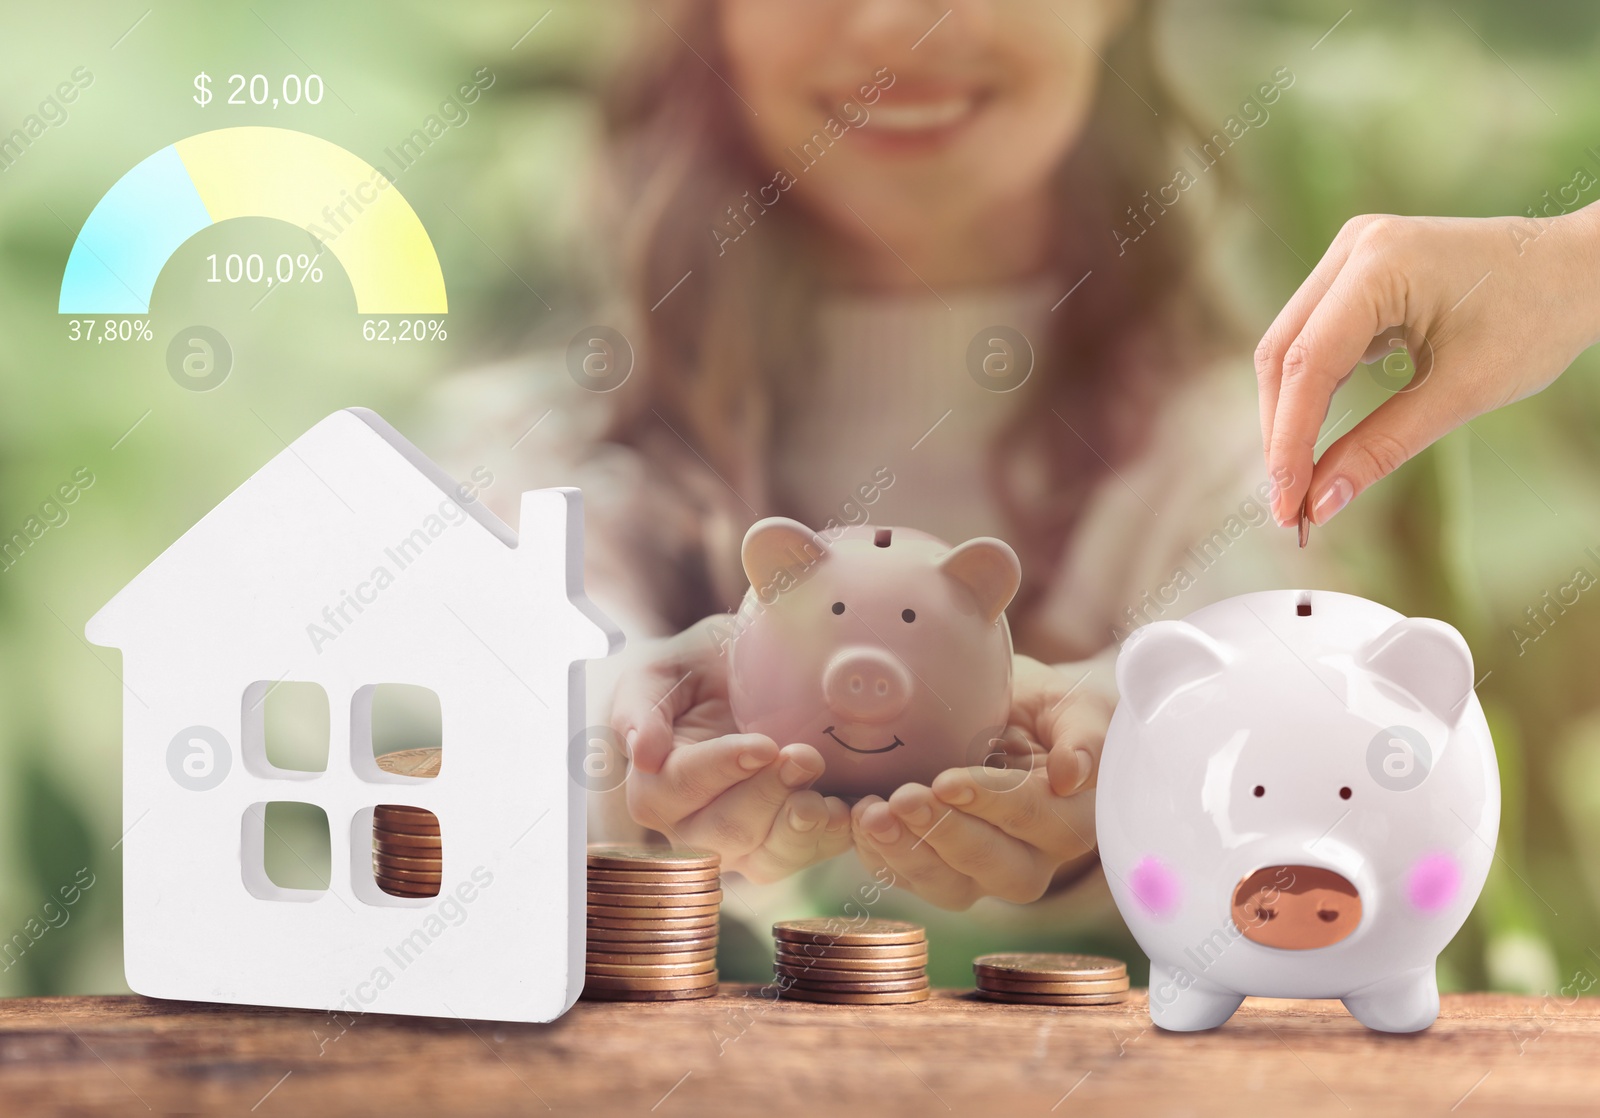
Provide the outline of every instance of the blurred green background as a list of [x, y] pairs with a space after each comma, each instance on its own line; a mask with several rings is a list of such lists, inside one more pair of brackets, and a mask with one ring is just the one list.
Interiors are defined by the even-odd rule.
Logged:
[[[260, 3], [249, 7], [211, 4], [8, 6], [0, 17], [0, 133], [9, 133], [80, 66], [94, 76], [67, 114], [0, 175], [0, 535], [9, 536], [79, 469], [94, 482], [0, 579], [0, 939], [24, 930], [65, 883], [91, 881], [67, 916], [14, 961], [0, 960], [0, 995], [120, 991], [120, 700], [118, 655], [83, 641], [84, 621], [146, 563], [287, 442], [335, 408], [363, 403], [405, 428], [429, 383], [453, 371], [570, 336], [593, 301], [607, 240], [591, 216], [597, 119], [593, 97], [648, 9], [621, 0], [526, 4]], [[1487, 0], [1395, 5], [1237, 0], [1164, 6], [1165, 63], [1201, 121], [1219, 122], [1272, 70], [1289, 65], [1298, 80], [1270, 117], [1230, 151], [1241, 206], [1209, 233], [1249, 328], [1262, 330], [1349, 215], [1373, 211], [1481, 215], [1525, 212], [1584, 172], [1600, 177], [1600, 7], [1582, 0], [1511, 6]], [[1500, 856], [1472, 922], [1447, 953], [1442, 978], [1448, 986], [1550, 991], [1599, 966], [1600, 826], [1600, 698], [1592, 681], [1600, 647], [1600, 594], [1586, 594], [1526, 643], [1512, 630], [1581, 569], [1600, 578], [1600, 354], [1592, 353], [1547, 393], [1458, 431], [1374, 490], [1318, 539], [1356, 574], [1352, 590], [1461, 627], [1474, 649], [1506, 779]], [[166, 266], [154, 296], [152, 342], [73, 343], [55, 300], [75, 232], [102, 193], [138, 160], [186, 135], [235, 124], [273, 124], [312, 132], [377, 162], [483, 66], [495, 84], [397, 183], [432, 235], [449, 287], [448, 340], [388, 347], [363, 341], [348, 284], [330, 257], [322, 283], [260, 289], [202, 282], [209, 253], [307, 251], [307, 236], [269, 221], [237, 221], [197, 235]], [[321, 105], [274, 109], [195, 104], [193, 78], [205, 70], [220, 91], [226, 74], [321, 74], [328, 92]], [[220, 328], [236, 354], [232, 375], [214, 392], [188, 392], [169, 377], [164, 350], [176, 329], [200, 321]], [[1345, 429], [1386, 395], [1376, 378], [1358, 373], [1332, 411]]]

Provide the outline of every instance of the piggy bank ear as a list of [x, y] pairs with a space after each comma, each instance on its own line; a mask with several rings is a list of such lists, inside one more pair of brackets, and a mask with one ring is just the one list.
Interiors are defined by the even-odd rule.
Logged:
[[1406, 691], [1447, 725], [1455, 725], [1466, 707], [1466, 701], [1474, 688], [1474, 671], [1471, 653], [1461, 635], [1445, 622], [1424, 618], [1409, 618], [1397, 622], [1364, 647], [1359, 659], [1373, 673]]
[[1021, 576], [1020, 562], [1012, 548], [1001, 540], [989, 537], [979, 537], [965, 542], [953, 548], [938, 561], [941, 570], [966, 586], [976, 597], [985, 620], [992, 624], [999, 618], [1018, 590]]
[[1126, 640], [1116, 662], [1116, 677], [1122, 702], [1127, 704], [1141, 721], [1150, 721], [1172, 697], [1189, 688], [1214, 678], [1226, 669], [1229, 657], [1225, 649], [1209, 636], [1194, 626], [1181, 621], [1159, 621], [1140, 628]]
[[741, 552], [743, 566], [752, 586], [759, 590], [770, 585], [781, 572], [790, 571], [797, 576], [828, 556], [830, 550], [827, 544], [813, 531], [797, 521], [781, 517], [771, 517], [759, 521], [751, 526], [744, 537]]

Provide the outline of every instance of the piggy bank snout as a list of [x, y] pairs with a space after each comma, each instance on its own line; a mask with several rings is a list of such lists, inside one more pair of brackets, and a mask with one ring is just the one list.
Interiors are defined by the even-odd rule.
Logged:
[[1289, 950], [1306, 950], [1330, 946], [1347, 938], [1361, 922], [1362, 906], [1358, 889], [1349, 879], [1328, 868], [1299, 865], [1279, 865], [1261, 868], [1243, 878], [1235, 888], [1230, 904], [1234, 921], [1244, 937], [1260, 945]]
[[868, 647], [855, 647], [841, 650], [830, 659], [823, 672], [824, 696], [830, 708], [841, 718], [854, 721], [885, 722], [904, 712], [912, 696], [911, 675], [901, 661], [883, 649]]

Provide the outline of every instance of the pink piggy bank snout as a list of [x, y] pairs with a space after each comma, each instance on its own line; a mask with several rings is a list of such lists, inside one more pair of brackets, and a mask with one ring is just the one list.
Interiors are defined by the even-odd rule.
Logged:
[[841, 719], [859, 722], [886, 722], [903, 713], [911, 699], [913, 690], [910, 672], [897, 657], [883, 649], [868, 647], [844, 648], [831, 657], [824, 668], [822, 682], [823, 693], [830, 710]]

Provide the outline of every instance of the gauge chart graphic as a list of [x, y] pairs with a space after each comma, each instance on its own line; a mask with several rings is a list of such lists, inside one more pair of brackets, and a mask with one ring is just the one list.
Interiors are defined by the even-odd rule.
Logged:
[[432, 240], [413, 209], [387, 177], [352, 152], [319, 137], [288, 129], [252, 126], [220, 129], [185, 138], [148, 156], [120, 178], [93, 208], [71, 250], [61, 286], [59, 312], [65, 314], [146, 314], [157, 278], [168, 259], [189, 237], [214, 224], [240, 217], [268, 217], [296, 225], [317, 237], [341, 264], [353, 288], [359, 314], [442, 314], [448, 310], [445, 283]]

